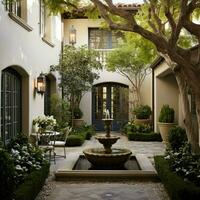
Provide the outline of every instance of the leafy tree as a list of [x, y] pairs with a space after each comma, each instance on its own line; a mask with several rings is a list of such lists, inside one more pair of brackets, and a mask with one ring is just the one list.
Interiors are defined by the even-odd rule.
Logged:
[[133, 107], [137, 106], [137, 105], [141, 104], [141, 98], [140, 93], [142, 84], [146, 76], [146, 75], [150, 73], [149, 64], [150, 63], [155, 59], [155, 55], [156, 55], [154, 46], [148, 41], [144, 39], [139, 35], [137, 35], [133, 33], [128, 33], [125, 37], [125, 42], [118, 48], [114, 50], [108, 55], [107, 60], [107, 66], [108, 70], [115, 71], [116, 71], [127, 78], [130, 82], [132, 86], [133, 98]]
[[61, 80], [60, 87], [62, 88], [63, 92], [64, 98], [67, 98], [70, 103], [70, 105], [72, 112], [72, 118], [74, 115], [74, 109], [79, 107], [79, 104], [82, 97], [85, 93], [87, 91], [91, 88], [94, 80], [99, 78], [97, 71], [97, 70], [101, 68], [101, 64], [97, 60], [98, 53], [95, 51], [87, 48], [83, 46], [78, 48], [76, 48], [72, 46], [65, 46], [62, 55], [60, 56], [60, 60], [59, 65], [55, 67], [56, 71], [57, 69], [61, 75]]
[[[101, 15], [109, 25], [110, 28], [114, 30], [120, 30], [134, 32], [142, 36], [153, 43], [156, 47], [158, 52], [165, 60], [168, 64], [177, 80], [183, 104], [183, 113], [185, 120], [184, 119], [188, 139], [192, 146], [193, 151], [197, 152], [200, 150], [199, 145], [200, 115], [200, 74], [199, 76], [200, 68], [200, 25], [197, 23], [200, 16], [200, 0], [145, 0], [143, 5], [132, 10], [128, 9], [123, 9], [114, 5], [112, 0], [91, 0], [98, 8]], [[192, 123], [192, 118], [189, 107], [188, 90], [189, 87], [195, 96], [196, 110], [197, 115], [198, 129], [194, 130], [194, 127]], [[195, 38], [197, 42], [196, 51], [196, 58], [192, 59], [192, 49], [183, 47], [181, 44], [181, 39], [184, 34], [186, 34], [188, 38]]]
[[61, 98], [58, 94], [53, 94], [51, 98], [51, 104], [50, 108], [51, 108], [50, 112], [54, 117], [55, 118], [58, 125], [58, 129], [60, 129], [64, 128], [69, 124], [71, 116], [70, 107], [69, 109], [69, 104], [66, 100]]

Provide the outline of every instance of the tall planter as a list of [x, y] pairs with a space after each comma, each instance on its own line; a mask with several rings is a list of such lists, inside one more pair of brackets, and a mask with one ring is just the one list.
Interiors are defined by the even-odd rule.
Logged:
[[136, 119], [138, 118], [134, 119], [134, 123], [140, 125], [149, 125], [150, 123], [150, 119]]
[[163, 105], [160, 112], [158, 125], [159, 127], [160, 132], [163, 142], [164, 143], [168, 144], [168, 138], [170, 129], [176, 125], [174, 122], [174, 109], [169, 107], [169, 105]]
[[164, 143], [168, 144], [168, 138], [170, 129], [176, 125], [176, 123], [166, 123], [158, 122], [158, 124], [160, 132], [163, 142]]
[[73, 119], [73, 126], [74, 128], [78, 128], [82, 126], [84, 124], [84, 120], [82, 119]]
[[136, 107], [135, 107], [133, 111], [133, 113], [136, 117], [136, 119], [134, 119], [134, 123], [136, 124], [143, 125], [149, 125], [150, 123], [151, 108], [147, 105], [140, 105]]

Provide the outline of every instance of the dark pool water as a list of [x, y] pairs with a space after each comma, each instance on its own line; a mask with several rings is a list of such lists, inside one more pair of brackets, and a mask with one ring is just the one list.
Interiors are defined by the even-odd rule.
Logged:
[[89, 161], [84, 157], [86, 156], [81, 155], [77, 161], [73, 169], [74, 170], [140, 170], [140, 168], [136, 159], [134, 156], [131, 156], [129, 160], [123, 165], [125, 166], [112, 166], [108, 168], [102, 168], [94, 166], [91, 165]]

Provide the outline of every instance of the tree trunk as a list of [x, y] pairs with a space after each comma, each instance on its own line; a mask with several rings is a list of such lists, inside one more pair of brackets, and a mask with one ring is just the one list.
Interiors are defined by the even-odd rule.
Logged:
[[[179, 89], [182, 102], [183, 109], [182, 109], [186, 131], [189, 143], [191, 144], [192, 150], [193, 152], [198, 153], [200, 152], [199, 141], [199, 133], [198, 129], [195, 128], [194, 123], [195, 123], [192, 117], [191, 111], [190, 110], [190, 106], [188, 96], [188, 86], [184, 78], [181, 74], [180, 72], [175, 72], [175, 76], [178, 84]], [[200, 118], [197, 113], [197, 115], [200, 121]]]
[[[197, 117], [198, 131], [198, 135], [200, 138], [200, 94], [199, 93], [197, 94], [196, 95], [195, 101], [196, 105], [196, 113]], [[200, 142], [199, 137], [198, 139], [199, 144]]]
[[132, 99], [133, 105], [133, 109], [137, 106], [141, 104], [141, 100], [140, 89], [133, 87], [132, 86], [132, 91], [133, 101]]

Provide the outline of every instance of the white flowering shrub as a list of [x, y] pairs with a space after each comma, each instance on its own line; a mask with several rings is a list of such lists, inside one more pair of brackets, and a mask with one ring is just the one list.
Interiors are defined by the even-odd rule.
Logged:
[[12, 160], [13, 158], [15, 169], [15, 175], [14, 179], [16, 183], [17, 184], [21, 183], [28, 174], [35, 170], [37, 170], [41, 169], [42, 165], [43, 165], [47, 162], [43, 153], [39, 148], [32, 146], [29, 142], [28, 144], [28, 139], [21, 135], [19, 135], [16, 139], [12, 140], [11, 141], [7, 146], [8, 152], [10, 153]]
[[169, 161], [169, 163], [171, 170], [175, 172], [179, 175], [183, 177], [185, 181], [189, 181], [194, 183], [198, 186], [200, 186], [200, 156], [198, 155], [192, 154], [191, 150], [191, 146], [187, 143], [186, 143], [176, 151], [171, 149], [168, 149], [166, 153], [165, 159]]
[[49, 129], [53, 129], [53, 127], [55, 127], [57, 123], [53, 116], [48, 116], [42, 115], [44, 116], [39, 116], [33, 120], [33, 125], [36, 125], [40, 128], [46, 129], [48, 127]]

